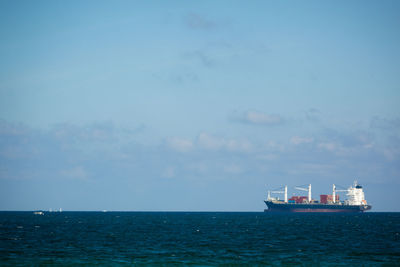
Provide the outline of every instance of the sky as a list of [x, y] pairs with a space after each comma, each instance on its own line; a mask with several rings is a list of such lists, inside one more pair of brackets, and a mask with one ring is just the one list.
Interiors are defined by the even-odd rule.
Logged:
[[311, 183], [313, 199], [330, 192], [333, 184], [347, 188], [356, 180], [363, 185], [367, 201], [373, 206], [373, 211], [400, 211], [397, 196], [400, 189], [400, 1], [186, 1], [14, 1], [2, 0], [0, 8], [0, 210], [36, 210], [40, 209], [150, 211], [263, 211], [267, 190], [289, 185], [289, 195], [305, 195], [293, 187]]

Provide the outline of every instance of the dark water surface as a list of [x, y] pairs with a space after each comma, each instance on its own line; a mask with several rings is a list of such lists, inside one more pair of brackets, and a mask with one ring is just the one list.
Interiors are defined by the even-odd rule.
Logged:
[[37, 265], [41, 264], [68, 265], [90, 265], [94, 264], [115, 265], [149, 264], [174, 265], [208, 265], [231, 264], [266, 265], [332, 265], [400, 265], [400, 213], [328, 214], [275, 214], [265, 213], [183, 212], [78, 212], [46, 213], [42, 215], [35, 215], [31, 212], [0, 212], [0, 265]]

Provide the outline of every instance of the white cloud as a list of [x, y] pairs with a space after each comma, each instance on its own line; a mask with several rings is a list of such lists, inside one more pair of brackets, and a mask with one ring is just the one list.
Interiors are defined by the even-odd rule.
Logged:
[[251, 143], [249, 141], [245, 140], [227, 140], [226, 143], [226, 148], [231, 151], [236, 151], [249, 152], [251, 151], [253, 147]]
[[115, 134], [116, 128], [113, 122], [110, 121], [106, 122], [100, 122], [84, 125], [80, 125], [65, 123], [61, 123], [54, 126], [52, 130], [53, 130], [54, 134], [59, 140], [66, 141], [98, 141], [102, 142], [107, 141], [114, 141], [116, 138]]
[[189, 13], [185, 18], [185, 23], [188, 27], [192, 29], [196, 29], [209, 30], [215, 28], [216, 26], [215, 22], [214, 22], [210, 20], [204, 16], [196, 13]]
[[269, 151], [280, 152], [284, 152], [286, 149], [285, 145], [279, 143], [274, 141], [269, 141], [263, 147], [265, 150]]
[[335, 166], [329, 164], [309, 163], [301, 163], [296, 165], [291, 169], [288, 172], [293, 175], [306, 174], [317, 174], [324, 175], [327, 173], [332, 173], [335, 168]]
[[0, 118], [0, 136], [20, 136], [28, 134], [29, 131], [32, 131], [26, 125], [15, 123], [10, 123], [4, 120], [1, 120]]
[[243, 172], [243, 171], [242, 167], [236, 164], [228, 164], [230, 165], [225, 165], [223, 169], [224, 171], [224, 172], [232, 174], [238, 174]]
[[60, 175], [64, 178], [73, 179], [83, 180], [87, 180], [89, 177], [89, 175], [87, 171], [81, 166], [77, 166], [69, 169], [63, 170], [60, 171]]
[[[277, 177], [283, 180], [325, 179], [331, 181], [333, 176], [342, 181], [350, 174], [359, 176], [365, 181], [373, 181], [378, 178], [386, 183], [398, 183], [400, 144], [400, 139], [395, 136], [391, 139], [376, 136], [360, 130], [346, 132], [342, 130], [313, 132], [310, 136], [302, 135], [285, 137], [289, 144], [271, 135], [258, 139], [251, 139], [252, 135], [232, 138], [223, 135], [219, 136], [203, 132], [193, 139], [173, 137], [165, 139], [161, 146], [158, 140], [148, 144], [132, 141], [132, 134], [121, 135], [123, 129], [105, 124], [102, 128], [98, 125], [86, 129], [82, 126], [72, 124], [64, 127], [41, 130], [10, 124], [0, 122], [0, 182], [7, 186], [5, 180], [10, 179], [34, 180], [45, 187], [48, 180], [58, 177], [73, 189], [83, 185], [80, 181], [88, 181], [99, 186], [99, 190], [105, 193], [110, 186], [115, 186], [122, 190], [127, 190], [128, 183], [133, 188], [140, 186], [152, 189], [155, 182], [162, 188], [165, 180], [171, 185], [188, 186], [194, 183], [203, 184], [210, 184], [219, 179], [227, 181], [236, 176], [232, 183], [246, 179], [254, 181], [271, 181]], [[74, 142], [72, 149], [64, 149], [65, 143]], [[91, 195], [97, 201], [102, 201], [101, 196]], [[143, 190], [150, 196], [153, 192]], [[103, 133], [109, 133], [111, 137], [107, 137]], [[88, 138], [97, 142], [88, 142]], [[30, 155], [22, 158], [18, 155]], [[244, 186], [242, 181], [238, 187]]]
[[232, 120], [256, 125], [263, 125], [267, 126], [278, 125], [283, 123], [283, 119], [280, 115], [274, 114], [268, 114], [263, 112], [255, 111], [245, 111], [247, 112], [235, 113], [231, 116]]
[[195, 59], [197, 62], [197, 60], [203, 65], [206, 67], [211, 67], [215, 65], [215, 63], [213, 57], [210, 56], [210, 53], [204, 50], [195, 50], [197, 51], [192, 51], [184, 55], [188, 58], [191, 59]]
[[211, 150], [217, 150], [224, 146], [225, 142], [223, 138], [218, 138], [205, 133], [201, 133], [198, 138], [198, 145], [199, 143], [200, 147], [205, 148]]
[[311, 108], [306, 111], [305, 112], [306, 119], [310, 121], [316, 122], [320, 120], [321, 113], [318, 109], [312, 108]]
[[262, 154], [257, 156], [256, 159], [258, 159], [264, 161], [269, 161], [276, 160], [278, 159], [278, 155], [276, 154], [268, 153], [270, 154]]
[[199, 135], [195, 141], [188, 139], [173, 137], [167, 138], [166, 141], [167, 146], [172, 149], [179, 152], [188, 152], [197, 149], [203, 149], [211, 151], [220, 151], [222, 150], [234, 152], [251, 152], [253, 149], [253, 144], [245, 139], [237, 140], [239, 139], [231, 139], [215, 136], [204, 132], [199, 134]]
[[295, 145], [297, 145], [307, 143], [311, 143], [313, 142], [313, 138], [309, 138], [296, 136], [293, 136], [290, 140], [291, 143]]
[[380, 129], [386, 131], [399, 131], [400, 129], [400, 119], [399, 117], [391, 118], [386, 118], [374, 117], [370, 122], [370, 126], [371, 128]]
[[281, 117], [277, 115], [271, 115], [260, 112], [252, 111], [250, 111], [246, 113], [246, 117], [245, 118], [250, 122], [256, 124], [277, 124], [281, 122]]
[[210, 150], [219, 150], [224, 149], [230, 151], [245, 152], [249, 152], [252, 150], [253, 146], [249, 141], [245, 140], [228, 139], [224, 138], [218, 137], [213, 136], [206, 133], [201, 133], [198, 138], [198, 145], [203, 148]]
[[167, 167], [164, 171], [162, 175], [164, 176], [162, 177], [171, 178], [175, 177], [176, 173], [175, 168], [171, 166]]
[[0, 152], [0, 156], [4, 157], [4, 158], [12, 160], [15, 159], [27, 159], [32, 158], [36, 156], [37, 152], [34, 148], [30, 150], [25, 147], [24, 148], [24, 144], [21, 144], [17, 145], [8, 145], [1, 148]]
[[331, 143], [327, 142], [329, 143], [320, 143], [319, 142], [318, 147], [332, 152], [333, 151], [337, 150], [338, 146], [337, 144]]
[[180, 152], [187, 152], [193, 149], [193, 143], [191, 140], [187, 139], [180, 138], [174, 137], [170, 137], [172, 138], [167, 138], [166, 142], [168, 146], [169, 147], [174, 150]]
[[400, 149], [395, 147], [387, 147], [383, 149], [382, 148], [382, 152], [385, 157], [388, 161], [394, 161], [399, 159], [400, 153]]
[[185, 165], [185, 168], [190, 171], [193, 172], [194, 170], [194, 172], [203, 174], [210, 170], [206, 163], [202, 162], [194, 161], [196, 162], [191, 162]]
[[363, 147], [369, 149], [374, 147], [374, 143], [366, 143], [368, 144], [364, 144]]

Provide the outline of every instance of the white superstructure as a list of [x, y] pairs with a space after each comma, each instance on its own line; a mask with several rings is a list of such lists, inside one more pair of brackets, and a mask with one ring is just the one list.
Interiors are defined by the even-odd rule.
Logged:
[[367, 205], [367, 204], [362, 186], [357, 184], [357, 181], [355, 181], [353, 186], [350, 186], [347, 190], [347, 199], [346, 204], [351, 205]]

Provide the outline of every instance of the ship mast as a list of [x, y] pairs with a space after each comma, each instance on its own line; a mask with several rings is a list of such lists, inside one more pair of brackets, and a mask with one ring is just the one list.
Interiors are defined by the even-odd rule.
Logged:
[[284, 195], [284, 202], [286, 203], [288, 202], [287, 185], [285, 185], [284, 190], [285, 191], [268, 191], [268, 195], [267, 198], [268, 200], [272, 199], [271, 197], [271, 193], [283, 193]]
[[[342, 189], [337, 190], [339, 189], [336, 189], [336, 185], [334, 183], [333, 186], [332, 191], [333, 189], [332, 196], [332, 202], [335, 203], [336, 203], [336, 193], [339, 192], [348, 192], [348, 189], [340, 190]], [[340, 201], [339, 202], [340, 204]]]
[[288, 202], [287, 191], [287, 185], [285, 185], [284, 196], [284, 202], [287, 203]]
[[304, 191], [308, 191], [308, 201], [310, 204], [311, 200], [311, 183], [310, 185], [309, 183], [308, 188], [299, 187], [295, 187], [295, 189]]

